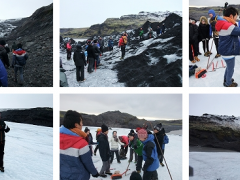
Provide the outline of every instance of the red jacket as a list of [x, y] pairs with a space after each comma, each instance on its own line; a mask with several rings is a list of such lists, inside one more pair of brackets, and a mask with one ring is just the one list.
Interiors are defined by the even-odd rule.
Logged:
[[122, 141], [120, 142], [125, 143], [125, 146], [124, 147], [128, 146], [129, 142], [129, 140], [127, 136], [122, 136]]
[[124, 38], [128, 38], [126, 36], [122, 36], [119, 40], [118, 48], [119, 47], [125, 45], [123, 39]]
[[72, 47], [71, 47], [70, 43], [67, 43], [67, 49], [70, 50], [71, 50]]

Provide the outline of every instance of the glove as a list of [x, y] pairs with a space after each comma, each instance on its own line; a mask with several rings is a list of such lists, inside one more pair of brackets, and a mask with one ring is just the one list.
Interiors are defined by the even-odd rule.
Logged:
[[99, 174], [98, 171], [96, 175], [91, 175], [96, 178], [100, 175]]
[[134, 145], [134, 149], [137, 149], [137, 145]]

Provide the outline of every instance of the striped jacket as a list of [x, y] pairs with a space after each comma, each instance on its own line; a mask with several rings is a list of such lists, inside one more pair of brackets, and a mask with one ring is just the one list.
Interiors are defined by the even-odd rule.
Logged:
[[240, 55], [240, 51], [239, 38], [238, 36], [240, 36], [240, 28], [222, 18], [223, 17], [218, 17], [218, 20], [215, 27], [218, 32], [219, 30], [219, 45], [218, 49], [220, 54], [222, 55], [225, 60], [230, 59], [235, 55]]
[[97, 174], [97, 172], [96, 168], [95, 168], [92, 160], [88, 143], [84, 138], [79, 136], [63, 126], [61, 126], [60, 129], [60, 179], [63, 180], [89, 180], [90, 178], [90, 174], [95, 175]]

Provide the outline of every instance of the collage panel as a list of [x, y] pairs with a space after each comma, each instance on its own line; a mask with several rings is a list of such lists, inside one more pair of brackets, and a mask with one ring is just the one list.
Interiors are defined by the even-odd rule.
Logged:
[[6, 2], [1, 3], [0, 30], [0, 87], [53, 87], [53, 0], [46, 0], [38, 1], [22, 0], [20, 4], [13, 0], [9, 0]]
[[240, 66], [240, 42], [239, 38], [240, 34], [240, 24], [239, 15], [240, 5], [238, 0], [232, 0], [228, 2], [209, 0], [205, 0], [199, 1], [189, 0], [189, 87], [237, 87], [240, 80], [240, 71], [238, 70]]
[[0, 104], [0, 176], [0, 180], [11, 180], [16, 179], [20, 180], [33, 179], [39, 180], [48, 179], [53, 179], [53, 94], [0, 94], [1, 103]]
[[[118, 8], [116, 2], [111, 0], [97, 1], [90, 3], [86, 3], [76, 0], [68, 1], [60, 0], [60, 86], [63, 87], [158, 87], [182, 87], [182, 1], [176, 0], [159, 2], [155, 0], [150, 0], [146, 3], [138, 3], [132, 0], [122, 4], [120, 3]], [[104, 7], [105, 11], [100, 7]], [[81, 11], [78, 10], [81, 6]]]
[[189, 160], [190, 180], [212, 179], [221, 180], [239, 179], [240, 173], [239, 169], [240, 161], [240, 113], [238, 103], [240, 99], [240, 94], [190, 94], [189, 97]]
[[89, 179], [93, 180], [97, 178], [112, 179], [134, 180], [161, 179], [182, 179], [182, 94], [60, 94], [60, 175], [60, 179]]

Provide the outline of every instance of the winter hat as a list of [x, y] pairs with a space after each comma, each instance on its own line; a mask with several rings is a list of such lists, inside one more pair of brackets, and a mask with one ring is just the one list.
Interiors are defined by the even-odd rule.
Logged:
[[143, 139], [147, 138], [148, 134], [146, 130], [144, 129], [140, 129], [138, 132], [138, 138], [143, 138]]
[[101, 128], [98, 128], [96, 132], [102, 131], [101, 130]]
[[161, 122], [159, 125], [158, 123], [155, 127], [154, 125], [154, 130], [161, 131], [162, 127], [162, 126]]
[[132, 128], [130, 131], [131, 134], [135, 134], [134, 130]]
[[18, 45], [17, 43], [17, 47], [22, 49], [22, 44], [19, 43]]
[[208, 14], [213, 14], [213, 17], [217, 16], [215, 15], [215, 11], [212, 9], [211, 8], [208, 12]]
[[108, 128], [104, 123], [101, 127], [103, 133], [109, 130], [108, 129]]
[[129, 136], [134, 136], [134, 134], [130, 132], [128, 135]]
[[0, 45], [4, 46], [6, 44], [5, 40], [0, 40]]
[[96, 38], [93, 42], [96, 43], [97, 43], [97, 42]]
[[142, 180], [142, 178], [140, 174], [135, 171], [133, 172], [132, 173], [130, 177], [130, 180]]

